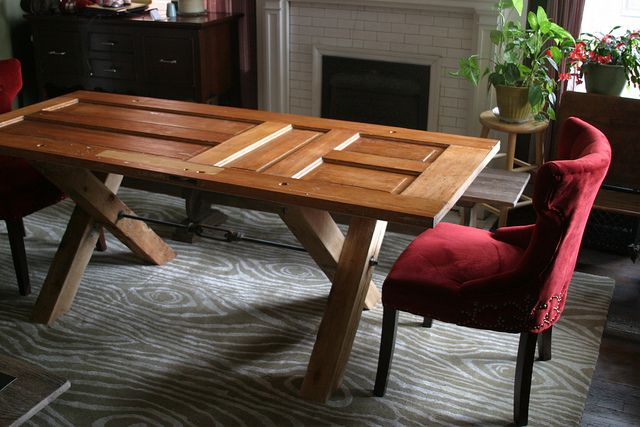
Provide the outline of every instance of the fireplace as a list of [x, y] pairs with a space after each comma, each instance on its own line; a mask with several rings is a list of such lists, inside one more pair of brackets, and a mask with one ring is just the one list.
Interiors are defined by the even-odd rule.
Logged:
[[496, 27], [497, 17], [494, 0], [257, 0], [258, 21], [259, 109], [320, 116], [322, 112], [322, 56], [337, 56], [430, 66], [428, 100], [426, 110], [427, 130], [461, 134], [477, 135], [480, 131], [477, 118], [480, 112], [493, 106], [484, 83], [475, 88], [462, 79], [453, 77], [449, 73], [457, 68], [459, 58], [478, 53], [480, 58], [491, 57], [493, 47], [490, 41], [490, 32]]
[[411, 64], [332, 56], [323, 56], [322, 63], [321, 116], [323, 117], [417, 129], [427, 130], [430, 67], [426, 65]]

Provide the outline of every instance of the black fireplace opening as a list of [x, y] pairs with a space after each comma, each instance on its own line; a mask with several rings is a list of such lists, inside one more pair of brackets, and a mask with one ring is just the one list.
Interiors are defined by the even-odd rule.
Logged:
[[330, 56], [323, 56], [322, 65], [322, 88], [321, 117], [426, 130], [427, 126], [429, 87], [429, 66], [422, 65]]

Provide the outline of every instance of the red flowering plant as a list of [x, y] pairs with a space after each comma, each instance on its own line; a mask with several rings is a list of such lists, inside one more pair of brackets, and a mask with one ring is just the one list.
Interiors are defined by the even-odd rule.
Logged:
[[606, 34], [583, 33], [580, 38], [576, 41], [574, 49], [568, 55], [568, 72], [559, 74], [561, 80], [568, 80], [575, 77], [578, 84], [582, 83], [583, 71], [592, 64], [619, 65], [624, 67], [628, 84], [640, 87], [640, 30], [633, 31], [627, 30], [623, 35], [619, 36], [612, 34], [621, 27], [617, 26]]

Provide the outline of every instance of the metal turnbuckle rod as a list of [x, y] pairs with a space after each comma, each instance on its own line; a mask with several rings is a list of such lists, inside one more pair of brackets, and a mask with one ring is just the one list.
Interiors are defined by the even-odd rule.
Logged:
[[[161, 225], [184, 229], [197, 235], [200, 237], [212, 240], [231, 242], [236, 241], [244, 241], [276, 247], [305, 252], [307, 251], [301, 246], [294, 245], [246, 236], [236, 231], [216, 226], [211, 226], [190, 222], [185, 224], [156, 219], [128, 214], [123, 211], [119, 211], [117, 216], [118, 220], [125, 218], [153, 224]], [[211, 230], [224, 233], [222, 238], [206, 234], [203, 230]]]

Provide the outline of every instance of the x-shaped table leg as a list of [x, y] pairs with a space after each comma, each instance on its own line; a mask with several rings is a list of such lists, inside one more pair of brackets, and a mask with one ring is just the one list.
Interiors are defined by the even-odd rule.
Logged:
[[122, 179], [121, 175], [108, 174], [103, 182], [88, 170], [48, 164], [36, 164], [41, 172], [72, 199], [76, 205], [66, 230], [37, 300], [32, 317], [33, 321], [50, 325], [59, 317], [69, 310], [79, 287], [80, 282], [99, 236], [98, 226], [103, 225], [138, 256], [149, 263], [161, 265], [176, 257], [174, 251], [143, 222], [125, 219], [118, 219], [118, 212], [133, 213], [115, 194], [119, 188]]
[[[353, 216], [345, 238], [327, 212], [303, 208], [288, 208], [281, 216], [309, 253], [332, 280], [332, 286], [302, 387], [301, 395], [307, 399], [326, 403], [333, 391], [340, 386], [351, 351], [365, 299], [370, 288], [371, 279], [374, 264], [370, 261], [377, 258], [386, 228], [387, 222]], [[337, 263], [333, 260], [337, 257]]]

